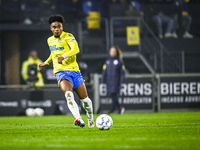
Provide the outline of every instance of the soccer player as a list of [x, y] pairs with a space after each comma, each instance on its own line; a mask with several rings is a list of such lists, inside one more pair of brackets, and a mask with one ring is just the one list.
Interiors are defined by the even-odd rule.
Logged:
[[93, 109], [92, 102], [89, 97], [88, 98], [87, 92], [82, 75], [81, 75], [78, 64], [76, 61], [76, 54], [80, 53], [79, 52], [79, 49], [78, 44], [74, 37], [71, 33], [65, 32], [63, 30], [63, 25], [64, 20], [63, 16], [59, 15], [54, 15], [50, 16], [49, 20], [50, 28], [53, 34], [52, 36], [48, 38], [47, 42], [49, 46], [50, 50], [50, 55], [48, 59], [46, 61], [39, 64], [39, 69], [42, 69], [45, 65], [49, 65], [49, 63], [53, 62], [53, 70], [58, 82], [58, 84], [60, 88], [64, 93], [67, 101], [67, 104], [71, 112], [75, 118], [75, 125], [79, 126], [83, 128], [85, 124], [80, 115], [80, 113], [77, 104], [74, 99], [74, 96], [73, 91], [75, 91], [78, 95], [82, 103], [87, 115], [88, 121], [88, 127], [92, 129], [95, 125], [93, 117]]

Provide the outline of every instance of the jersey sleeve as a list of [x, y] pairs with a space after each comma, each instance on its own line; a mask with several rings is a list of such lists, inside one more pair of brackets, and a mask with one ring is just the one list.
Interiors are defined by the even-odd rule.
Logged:
[[67, 57], [68, 57], [78, 54], [80, 52], [79, 49], [78, 44], [73, 35], [71, 34], [69, 34], [67, 38], [67, 42], [70, 48], [70, 50], [67, 54], [66, 52]]
[[121, 59], [122, 66], [121, 67], [121, 72], [120, 70], [121, 74], [120, 72], [121, 76], [120, 81], [121, 84], [125, 82], [125, 66], [123, 60]]
[[[52, 61], [52, 54], [50, 54], [50, 55], [46, 61], [45, 60], [45, 65], [49, 65]], [[47, 39], [47, 44], [50, 45], [49, 40], [50, 42], [50, 38]]]
[[49, 65], [52, 61], [52, 54], [50, 54], [50, 55], [46, 61], [45, 60], [45, 65]]

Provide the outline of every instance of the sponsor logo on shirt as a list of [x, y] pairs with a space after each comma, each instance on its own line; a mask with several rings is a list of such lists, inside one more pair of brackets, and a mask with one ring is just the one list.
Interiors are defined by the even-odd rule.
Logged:
[[50, 45], [50, 51], [63, 50], [64, 50], [64, 47], [56, 47], [56, 45], [52, 45], [51, 47]]

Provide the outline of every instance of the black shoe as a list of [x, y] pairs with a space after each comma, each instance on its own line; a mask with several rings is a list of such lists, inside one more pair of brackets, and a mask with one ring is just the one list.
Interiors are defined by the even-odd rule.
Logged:
[[80, 126], [82, 128], [86, 127], [85, 126], [85, 124], [82, 119], [77, 120], [79, 119], [75, 120], [75, 122], [74, 122], [76, 126]]

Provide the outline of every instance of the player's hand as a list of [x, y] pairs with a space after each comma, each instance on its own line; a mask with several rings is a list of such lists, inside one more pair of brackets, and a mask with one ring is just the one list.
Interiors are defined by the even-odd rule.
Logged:
[[58, 63], [61, 64], [62, 64], [62, 62], [64, 59], [64, 57], [62, 56], [60, 57], [58, 57]]
[[45, 65], [45, 63], [43, 62], [39, 64], [39, 69], [41, 70]]

